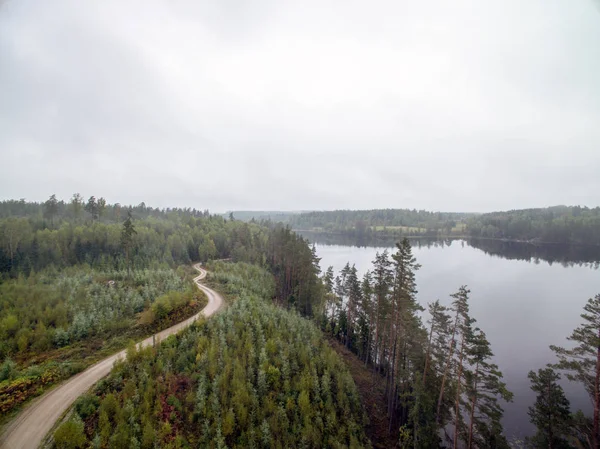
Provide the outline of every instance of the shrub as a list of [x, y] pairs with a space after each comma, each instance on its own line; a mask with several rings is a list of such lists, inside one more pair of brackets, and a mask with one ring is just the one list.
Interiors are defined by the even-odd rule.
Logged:
[[8, 379], [12, 379], [17, 374], [16, 363], [12, 359], [8, 358], [0, 365], [0, 382]]
[[54, 446], [58, 449], [76, 449], [85, 447], [86, 443], [86, 437], [84, 431], [84, 424], [77, 416], [60, 425], [54, 433]]
[[78, 415], [84, 420], [95, 413], [99, 406], [100, 402], [99, 398], [97, 396], [89, 394], [84, 394], [83, 396], [79, 397], [75, 403], [75, 409]]

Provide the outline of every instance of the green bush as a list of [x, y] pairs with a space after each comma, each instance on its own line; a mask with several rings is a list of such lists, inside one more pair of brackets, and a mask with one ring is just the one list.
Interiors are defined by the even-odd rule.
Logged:
[[61, 424], [54, 433], [54, 447], [58, 449], [76, 449], [86, 447], [86, 437], [84, 431], [84, 426], [83, 422], [75, 417]]
[[0, 366], [0, 382], [5, 380], [12, 379], [17, 373], [16, 367], [16, 363], [9, 358], [7, 358]]
[[83, 396], [79, 397], [75, 403], [75, 409], [78, 415], [84, 420], [95, 413], [98, 408], [100, 404], [100, 400], [97, 396], [89, 394], [84, 394]]

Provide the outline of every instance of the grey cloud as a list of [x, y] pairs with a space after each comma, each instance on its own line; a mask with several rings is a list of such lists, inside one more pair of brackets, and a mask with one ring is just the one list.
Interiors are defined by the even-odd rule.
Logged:
[[218, 212], [228, 209], [307, 209], [403, 207], [443, 210], [481, 211], [562, 203], [594, 206], [600, 203], [600, 54], [600, 14], [594, 1], [507, 0], [503, 2], [456, 1], [300, 2], [250, 1], [200, 2], [173, 0], [80, 2], [74, 1], [9, 0], [0, 6], [0, 156], [5, 168], [0, 179], [0, 197], [43, 200], [53, 192], [66, 199], [74, 192], [106, 196], [112, 202], [207, 208]]

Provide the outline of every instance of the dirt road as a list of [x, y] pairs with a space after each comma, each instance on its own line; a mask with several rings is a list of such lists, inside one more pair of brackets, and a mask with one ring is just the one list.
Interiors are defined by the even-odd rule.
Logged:
[[[121, 351], [93, 365], [86, 370], [70, 379], [58, 387], [36, 399], [28, 406], [10, 423], [6, 427], [0, 439], [0, 448], [13, 449], [36, 449], [60, 417], [72, 404], [77, 398], [88, 390], [97, 382], [108, 374], [116, 361], [125, 357], [125, 351]], [[208, 296], [208, 303], [202, 311], [184, 321], [177, 324], [154, 335], [156, 343], [188, 326], [202, 315], [209, 317], [221, 308], [224, 303], [223, 298], [216, 292], [200, 283], [206, 276], [206, 272], [198, 264], [193, 267], [201, 273], [194, 279], [195, 284]], [[153, 344], [153, 337], [149, 337], [140, 343], [145, 347]]]

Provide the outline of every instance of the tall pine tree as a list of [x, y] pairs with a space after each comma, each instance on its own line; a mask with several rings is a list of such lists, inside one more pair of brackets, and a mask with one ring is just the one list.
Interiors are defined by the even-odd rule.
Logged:
[[133, 223], [131, 212], [132, 211], [128, 211], [128, 216], [123, 225], [121, 235], [121, 245], [125, 253], [126, 263], [127, 263], [128, 275], [131, 276], [131, 251], [133, 246], [134, 240], [134, 236], [137, 232]]
[[560, 374], [556, 373], [552, 368], [539, 369], [537, 373], [530, 371], [528, 377], [531, 381], [531, 389], [538, 394], [534, 405], [530, 407], [528, 413], [531, 421], [537, 428], [536, 434], [529, 439], [529, 445], [534, 448], [545, 449], [567, 449], [572, 448], [565, 437], [570, 433], [571, 418], [569, 402], [562, 388], [557, 382], [560, 378]]

